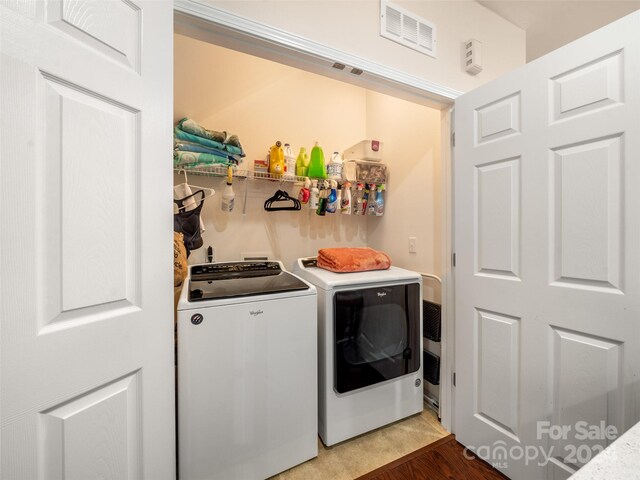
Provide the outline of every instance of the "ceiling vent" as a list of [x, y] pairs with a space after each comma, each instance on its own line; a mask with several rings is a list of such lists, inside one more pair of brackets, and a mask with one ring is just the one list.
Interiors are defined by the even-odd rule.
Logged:
[[426, 20], [421, 18], [401, 7], [387, 0], [380, 0], [380, 13], [381, 17], [380, 30], [380, 35], [395, 42], [436, 58], [436, 28], [434, 24]]

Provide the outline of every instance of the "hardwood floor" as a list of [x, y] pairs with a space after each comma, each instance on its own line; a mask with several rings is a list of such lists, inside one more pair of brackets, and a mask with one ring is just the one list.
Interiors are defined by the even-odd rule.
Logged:
[[463, 446], [456, 441], [453, 434], [448, 436], [399, 459], [364, 475], [356, 480], [503, 480], [508, 479], [484, 461], [475, 457], [471, 459], [465, 458]]

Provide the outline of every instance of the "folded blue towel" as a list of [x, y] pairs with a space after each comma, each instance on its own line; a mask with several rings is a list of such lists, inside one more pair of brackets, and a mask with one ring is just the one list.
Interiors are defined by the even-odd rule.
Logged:
[[228, 144], [224, 144], [224, 148], [230, 153], [244, 157], [245, 155], [242, 149], [233, 145]]
[[220, 150], [224, 150], [224, 144], [216, 141], [193, 135], [182, 130], [181, 130], [177, 125], [174, 129], [174, 137], [185, 141], [194, 143], [208, 147]]
[[227, 151], [216, 148], [206, 147], [206, 146], [191, 142], [185, 141], [180, 141], [176, 139], [174, 141], [174, 150], [178, 150], [188, 152], [204, 153], [219, 154], [227, 154]]
[[227, 153], [222, 155], [207, 153], [200, 153], [187, 151], [175, 150], [174, 153], [174, 166], [186, 166], [219, 164], [229, 166], [238, 166], [238, 161], [234, 156]]

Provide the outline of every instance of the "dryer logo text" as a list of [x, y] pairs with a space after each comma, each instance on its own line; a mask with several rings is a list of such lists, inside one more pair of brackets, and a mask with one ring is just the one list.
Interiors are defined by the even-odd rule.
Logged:
[[263, 310], [258, 310], [256, 311], [250, 311], [250, 315], [255, 316], [257, 316], [263, 314]]

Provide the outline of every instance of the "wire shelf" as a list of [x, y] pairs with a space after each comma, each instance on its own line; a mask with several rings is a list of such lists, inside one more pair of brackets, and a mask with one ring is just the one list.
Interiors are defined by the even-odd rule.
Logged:
[[[303, 183], [307, 177], [299, 176], [289, 176], [285, 174], [278, 175], [265, 172], [258, 172], [250, 170], [239, 169], [233, 168], [233, 176], [236, 178], [241, 178], [265, 180], [284, 182]], [[209, 176], [226, 177], [228, 168], [227, 166], [219, 165], [199, 165], [197, 166], [174, 167], [174, 172], [179, 173], [185, 172], [189, 174]]]

